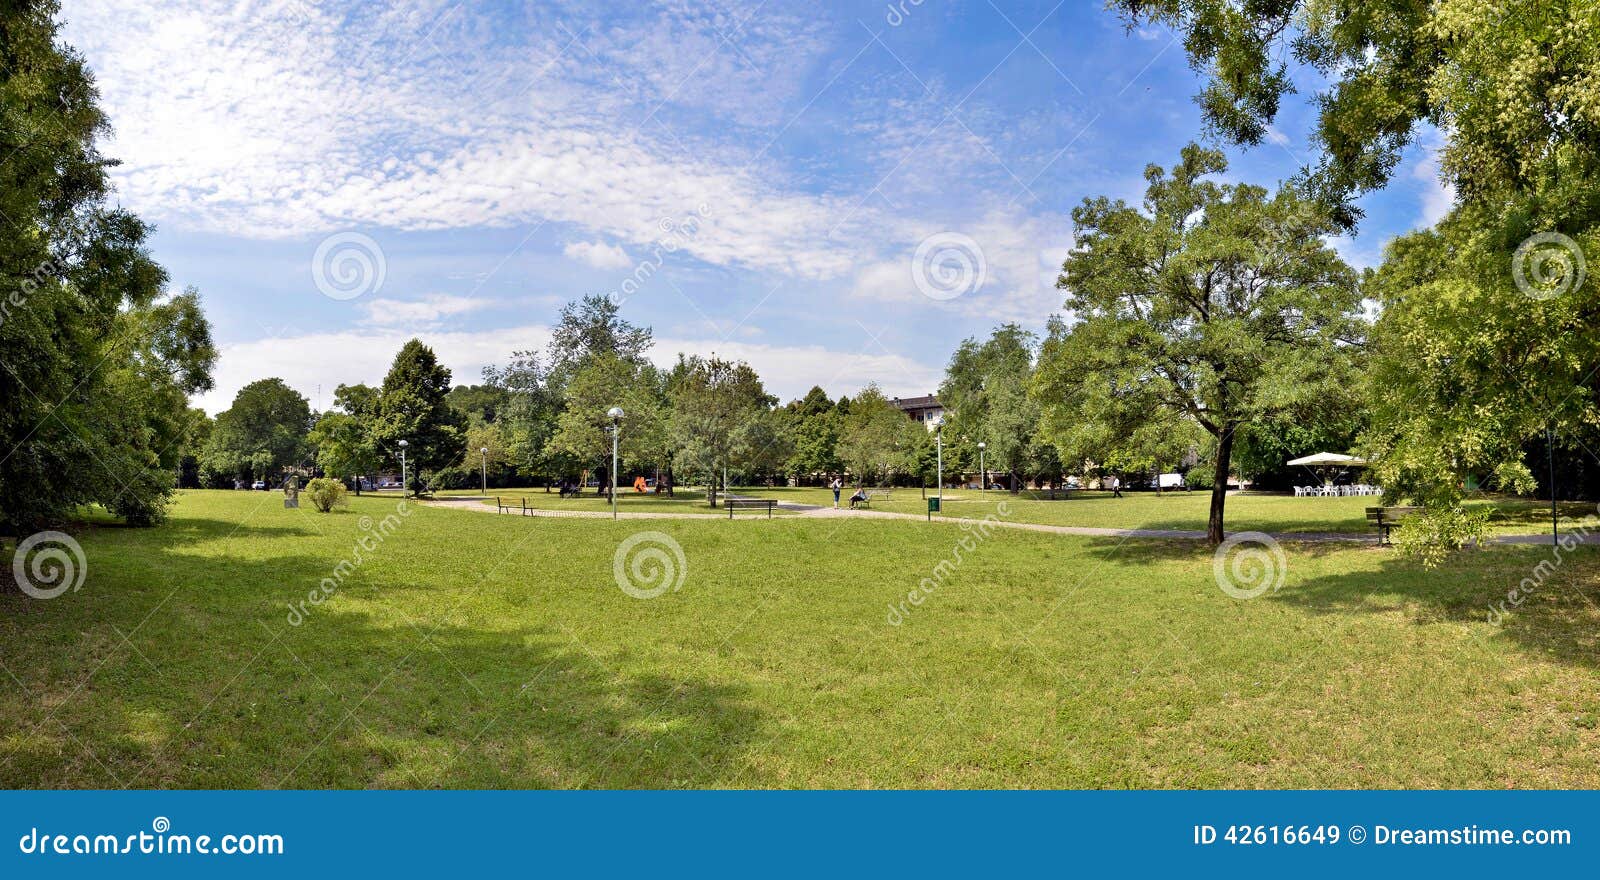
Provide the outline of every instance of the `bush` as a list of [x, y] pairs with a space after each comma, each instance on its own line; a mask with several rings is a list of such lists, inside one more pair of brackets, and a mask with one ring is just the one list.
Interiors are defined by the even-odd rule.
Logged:
[[310, 498], [314, 506], [321, 512], [327, 513], [336, 507], [344, 507], [348, 505], [347, 497], [348, 491], [341, 481], [324, 477], [310, 480], [301, 492]]
[[1434, 568], [1441, 564], [1448, 555], [1469, 545], [1480, 546], [1487, 537], [1489, 510], [1466, 511], [1460, 508], [1429, 509], [1406, 517], [1391, 536], [1400, 554], [1419, 560], [1425, 568]]

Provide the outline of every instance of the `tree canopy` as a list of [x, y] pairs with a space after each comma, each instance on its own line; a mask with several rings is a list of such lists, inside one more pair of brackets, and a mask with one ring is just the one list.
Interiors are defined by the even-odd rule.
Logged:
[[56, 2], [9, 5], [0, 15], [0, 161], [0, 274], [0, 401], [0, 532], [20, 533], [63, 520], [79, 505], [97, 503], [137, 524], [161, 519], [189, 431], [202, 422], [188, 408], [188, 395], [208, 390], [216, 352], [195, 290], [169, 295], [167, 275], [148, 253], [149, 225], [113, 204], [106, 168], [114, 162], [100, 153], [96, 142], [109, 126], [83, 58], [56, 42]]
[[1213, 544], [1223, 541], [1223, 510], [1235, 434], [1241, 427], [1281, 413], [1312, 409], [1351, 380], [1362, 336], [1356, 275], [1323, 240], [1334, 228], [1330, 219], [1290, 187], [1271, 195], [1261, 187], [1212, 181], [1227, 166], [1220, 152], [1189, 145], [1171, 171], [1149, 166], [1143, 210], [1102, 198], [1088, 199], [1072, 213], [1078, 237], [1058, 283], [1078, 323], [1052, 340], [1042, 357], [1033, 393], [1045, 412], [1045, 431], [1061, 449], [1082, 449], [1085, 435], [1095, 436], [1103, 450], [1127, 452], [1151, 432], [1165, 435], [1192, 421], [1215, 439], [1215, 476], [1208, 532]]

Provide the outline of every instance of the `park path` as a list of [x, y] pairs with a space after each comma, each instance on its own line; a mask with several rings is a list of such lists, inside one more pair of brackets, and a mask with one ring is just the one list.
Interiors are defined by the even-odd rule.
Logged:
[[[1206, 540], [1205, 530], [1145, 529], [1128, 529], [1055, 525], [995, 519], [986, 520], [999, 527], [1073, 536], [1178, 540]], [[927, 521], [924, 515], [887, 511], [840, 508], [779, 501], [778, 509], [792, 512], [796, 518], [870, 518]], [[1285, 542], [1326, 543], [1378, 545], [1375, 533], [1294, 532], [1290, 533], [1269, 533], [1273, 539]], [[422, 502], [429, 506], [496, 514], [496, 509], [483, 503], [490, 496], [450, 497]], [[727, 519], [726, 513], [618, 512], [618, 519]], [[550, 509], [527, 509], [526, 515], [542, 517], [610, 519], [611, 512]], [[1551, 545], [1553, 540], [1549, 534], [1495, 536], [1489, 543], [1523, 545]], [[1562, 536], [1587, 545], [1600, 545], [1600, 531], [1581, 535], [1564, 531]], [[962, 518], [938, 517], [937, 521], [959, 524]], [[521, 509], [508, 509], [506, 514], [522, 515]], [[752, 497], [732, 495], [736, 498]]]

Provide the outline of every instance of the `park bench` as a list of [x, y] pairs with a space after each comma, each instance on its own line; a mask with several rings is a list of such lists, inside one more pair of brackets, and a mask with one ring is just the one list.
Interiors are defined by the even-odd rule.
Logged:
[[1390, 532], [1399, 525], [1404, 517], [1420, 512], [1423, 508], [1415, 507], [1368, 507], [1366, 511], [1366, 518], [1372, 522], [1380, 532], [1380, 544], [1390, 544]]
[[528, 507], [525, 496], [520, 499], [520, 507], [514, 508], [509, 505], [508, 501], [503, 500], [500, 496], [495, 496], [497, 508], [497, 513], [507, 513], [513, 511], [517, 511], [522, 515], [534, 515], [530, 512], [536, 509]]
[[730, 520], [734, 517], [735, 510], [739, 508], [755, 509], [766, 508], [769, 519], [778, 502], [773, 499], [739, 498], [725, 498], [723, 502], [728, 511]]
[[580, 496], [582, 492], [582, 488], [577, 486], [562, 486], [559, 490], [559, 494], [562, 499], [571, 498], [576, 498]]

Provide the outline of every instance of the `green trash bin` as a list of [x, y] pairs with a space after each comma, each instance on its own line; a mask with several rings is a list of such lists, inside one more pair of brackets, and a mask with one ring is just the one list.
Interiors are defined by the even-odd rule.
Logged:
[[941, 509], [940, 504], [941, 500], [938, 496], [927, 498], [928, 517], [931, 521], [931, 514], [935, 512], [940, 512]]

